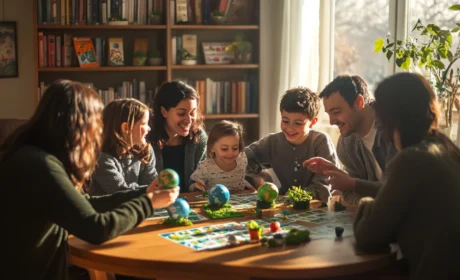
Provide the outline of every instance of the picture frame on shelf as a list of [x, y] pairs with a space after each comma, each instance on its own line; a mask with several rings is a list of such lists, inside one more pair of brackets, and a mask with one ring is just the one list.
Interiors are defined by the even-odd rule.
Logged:
[[226, 52], [225, 50], [226, 46], [230, 43], [226, 42], [203, 42], [202, 44], [205, 61], [206, 64], [230, 64], [234, 62], [235, 56], [233, 52]]
[[18, 55], [17, 32], [17, 27], [15, 21], [0, 21], [0, 58], [2, 58], [0, 61], [0, 78], [14, 78], [18, 77]]

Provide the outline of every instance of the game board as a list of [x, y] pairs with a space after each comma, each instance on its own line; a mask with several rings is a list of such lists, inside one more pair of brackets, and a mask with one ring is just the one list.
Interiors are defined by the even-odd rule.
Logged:
[[[198, 251], [228, 247], [228, 235], [234, 235], [239, 245], [249, 243], [249, 236], [246, 221], [241, 223], [234, 222], [210, 225], [196, 228], [160, 234], [160, 236], [171, 241]], [[304, 216], [294, 215], [290, 215], [287, 219], [282, 217], [277, 217], [266, 219], [255, 220], [257, 223], [265, 228], [264, 234], [268, 239], [273, 236], [269, 229], [270, 222], [277, 221], [281, 224], [281, 231], [277, 233], [285, 234], [293, 228], [301, 230], [309, 229], [311, 239], [330, 238], [335, 238], [335, 226], [342, 226], [345, 230], [342, 237], [353, 235], [352, 226], [352, 216], [346, 213], [340, 212], [327, 212], [323, 210], [311, 210], [307, 217], [314, 216], [313, 220], [322, 218], [332, 223], [323, 225], [313, 226], [309, 226], [298, 223], [306, 220]]]
[[[234, 209], [239, 210], [256, 208], [256, 204], [258, 199], [257, 194], [238, 194], [236, 195], [231, 195], [229, 200], [228, 203], [233, 206]], [[282, 197], [278, 197], [275, 202], [276, 203], [282, 203], [284, 202], [284, 198]], [[199, 195], [194, 198], [196, 202], [197, 201], [203, 200], [203, 196]]]
[[[160, 209], [155, 209], [155, 211], [154, 215], [146, 219], [146, 220], [161, 219], [165, 219], [169, 217], [167, 210], [164, 208]], [[193, 210], [191, 208], [188, 219], [193, 222], [198, 221], [202, 221], [207, 220], [209, 219], [205, 217], [201, 215], [200, 215]]]

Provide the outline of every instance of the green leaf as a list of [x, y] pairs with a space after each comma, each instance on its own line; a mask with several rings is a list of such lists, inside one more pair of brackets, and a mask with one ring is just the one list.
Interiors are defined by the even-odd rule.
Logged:
[[401, 67], [402, 63], [405, 61], [404, 58], [397, 58], [396, 61], [396, 65], [399, 67]]
[[386, 54], [387, 59], [390, 60], [391, 56], [392, 58], [393, 52], [394, 51], [389, 50], [388, 50]]
[[457, 27], [453, 29], [452, 28], [451, 32], [454, 33], [458, 32], [460, 29], [460, 27]]
[[450, 7], [449, 6], [449, 10], [457, 11], [460, 10], [460, 4], [455, 4], [457, 5], [454, 5]]
[[447, 57], [450, 63], [451, 62], [453, 61], [453, 55], [451, 51], [449, 50], [447, 53]]
[[445, 65], [439, 60], [435, 60], [430, 63], [435, 67], [439, 69], [444, 69], [445, 67]]
[[408, 70], [409, 70], [411, 61], [411, 59], [408, 55], [405, 60], [403, 64], [402, 62], [401, 69]]
[[376, 41], [375, 39], [374, 46], [374, 53], [378, 53], [378, 52], [382, 51], [383, 48], [385, 43], [384, 39], [380, 38], [379, 37]]

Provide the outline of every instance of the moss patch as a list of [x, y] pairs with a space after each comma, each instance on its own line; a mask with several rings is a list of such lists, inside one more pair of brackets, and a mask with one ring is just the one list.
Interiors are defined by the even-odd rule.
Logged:
[[225, 204], [221, 206], [220, 205], [210, 204], [204, 204], [203, 207], [204, 209], [206, 214], [212, 219], [220, 219], [236, 217], [243, 217], [244, 213], [234, 210], [232, 206], [229, 204]]

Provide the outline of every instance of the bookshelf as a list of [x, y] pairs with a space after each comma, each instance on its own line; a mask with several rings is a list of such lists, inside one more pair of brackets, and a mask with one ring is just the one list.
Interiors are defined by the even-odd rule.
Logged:
[[[59, 78], [70, 79], [92, 84], [96, 89], [105, 89], [113, 87], [119, 87], [123, 81], [144, 81], [148, 99], [145, 103], [150, 103], [156, 88], [166, 81], [179, 79], [188, 83], [199, 91], [195, 82], [204, 80], [221, 81], [245, 81], [251, 82], [251, 87], [247, 87], [250, 101], [255, 104], [245, 106], [251, 110], [240, 110], [238, 114], [225, 111], [220, 113], [204, 111], [206, 130], [210, 129], [213, 124], [219, 120], [225, 119], [237, 121], [245, 127], [245, 142], [249, 143], [260, 138], [259, 133], [260, 117], [258, 113], [260, 105], [258, 84], [260, 79], [259, 68], [260, 17], [259, 0], [186, 0], [194, 6], [196, 1], [209, 1], [211, 11], [220, 6], [222, 1], [230, 6], [232, 1], [240, 2], [245, 1], [252, 4], [249, 20], [240, 24], [196, 24], [194, 20], [189, 23], [176, 23], [174, 16], [171, 0], [126, 0], [126, 2], [135, 1], [142, 1], [146, 3], [161, 1], [162, 21], [158, 24], [153, 25], [141, 24], [117, 25], [99, 24], [75, 24], [63, 25], [54, 23], [48, 24], [39, 21], [39, 6], [43, 10], [40, 19], [44, 20], [43, 9], [43, 0], [34, 0], [34, 42], [37, 47], [34, 64], [36, 70], [35, 83], [37, 87], [37, 103], [40, 97], [39, 88], [41, 83], [46, 85]], [[110, 66], [104, 65], [94, 68], [80, 68], [76, 59], [73, 57], [71, 67], [40, 67], [39, 48], [39, 32], [45, 35], [50, 34], [63, 37], [65, 33], [75, 37], [107, 38], [118, 37], [123, 38], [125, 62], [123, 66]], [[237, 34], [241, 34], [253, 45], [252, 60], [250, 64], [206, 64], [202, 46], [202, 42], [232, 42]], [[173, 49], [172, 41], [173, 37], [180, 37], [185, 34], [194, 34], [197, 38], [197, 65], [173, 64]], [[158, 66], [133, 66], [134, 38], [147, 38], [149, 50], [154, 48], [159, 50], [164, 62]], [[95, 0], [66, 0], [72, 3], [73, 1], [87, 3]], [[65, 3], [65, 0], [50, 0], [51, 4], [55, 1]], [[102, 0], [103, 4], [112, 0]], [[72, 52], [76, 52], [72, 43]]]

